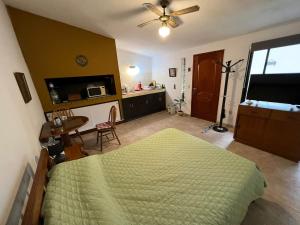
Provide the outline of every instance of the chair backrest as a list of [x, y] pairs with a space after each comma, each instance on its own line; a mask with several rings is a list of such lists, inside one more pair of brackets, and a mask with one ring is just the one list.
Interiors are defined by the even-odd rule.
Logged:
[[110, 126], [115, 127], [116, 122], [117, 110], [115, 106], [112, 106], [110, 110], [109, 115], [108, 122], [112, 125]]
[[52, 121], [57, 117], [61, 118], [62, 116], [66, 116], [68, 118], [74, 116], [74, 114], [72, 110], [68, 108], [62, 107], [60, 108], [59, 108], [53, 111], [51, 117], [51, 121]]

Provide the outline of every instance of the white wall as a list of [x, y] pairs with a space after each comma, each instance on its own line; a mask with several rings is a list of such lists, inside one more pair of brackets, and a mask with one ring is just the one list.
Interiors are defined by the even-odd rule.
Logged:
[[[1, 84], [0, 93], [0, 163], [0, 224], [4, 224], [6, 220], [10, 210], [23, 174], [26, 164], [30, 163], [34, 169], [36, 165], [34, 157], [39, 154], [40, 147], [38, 139], [41, 126], [44, 120], [42, 108], [20, 49], [17, 41], [10, 21], [4, 3], [0, 0], [0, 86]], [[24, 72], [32, 95], [32, 100], [27, 105], [24, 102], [14, 77], [13, 72]]]
[[[187, 67], [193, 67], [193, 55], [196, 54], [218, 50], [225, 49], [224, 62], [230, 60], [235, 61], [241, 59], [246, 59], [236, 70], [237, 72], [231, 75], [228, 86], [228, 97], [226, 107], [226, 111], [227, 117], [224, 122], [231, 125], [234, 125], [238, 106], [240, 102], [247, 60], [249, 50], [252, 43], [300, 33], [300, 21], [288, 24], [275, 27], [261, 31], [225, 40], [211, 43], [203, 45], [177, 52], [164, 55], [159, 55], [153, 58], [153, 79], [166, 85], [168, 96], [169, 94], [169, 100], [176, 98], [180, 95], [181, 80], [180, 75], [176, 78], [170, 78], [168, 74], [168, 68], [173, 67], [177, 67], [180, 72], [181, 58], [185, 57], [187, 61]], [[192, 70], [187, 73], [185, 94], [187, 103], [183, 110], [190, 115], [191, 109]], [[220, 94], [219, 111], [220, 113], [220, 107], [223, 90], [224, 76], [223, 77]], [[177, 84], [177, 88], [175, 91], [172, 85]]]
[[[152, 80], [152, 59], [151, 57], [119, 49], [117, 49], [118, 61], [120, 74], [121, 82], [122, 85], [126, 85], [129, 89], [134, 88], [135, 84], [136, 84], [140, 81], [141, 81], [143, 85], [149, 85], [149, 84]], [[141, 69], [140, 70], [139, 74], [135, 76], [131, 76], [127, 74], [127, 67], [131, 65], [137, 66]]]

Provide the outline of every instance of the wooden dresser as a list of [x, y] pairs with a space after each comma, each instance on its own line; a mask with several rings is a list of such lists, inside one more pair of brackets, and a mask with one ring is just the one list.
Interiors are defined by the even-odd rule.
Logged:
[[286, 158], [296, 162], [300, 161], [300, 110], [294, 106], [284, 104], [264, 102], [255, 102], [250, 106], [244, 103], [240, 104], [238, 112], [234, 135], [235, 140], [240, 142]]

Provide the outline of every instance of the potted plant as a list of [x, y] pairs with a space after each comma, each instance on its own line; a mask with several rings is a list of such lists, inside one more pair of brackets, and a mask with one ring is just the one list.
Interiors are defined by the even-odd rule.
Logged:
[[175, 103], [174, 105], [178, 106], [179, 110], [177, 112], [178, 115], [183, 116], [184, 114], [184, 112], [182, 110], [182, 105], [185, 103], [183, 98], [178, 98], [180, 99], [174, 99]]

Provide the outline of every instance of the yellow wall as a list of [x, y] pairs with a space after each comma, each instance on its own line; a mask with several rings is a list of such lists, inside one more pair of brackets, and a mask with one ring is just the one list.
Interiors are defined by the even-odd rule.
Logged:
[[[9, 12], [19, 43], [28, 66], [38, 94], [45, 112], [51, 111], [55, 108], [52, 104], [44, 78], [63, 77], [67, 77], [95, 75], [101, 75], [114, 74], [114, 77], [116, 85], [117, 95], [110, 97], [89, 99], [67, 103], [70, 108], [78, 107], [120, 99], [121, 97], [121, 88], [116, 49], [115, 40], [59, 22], [19, 10], [14, 8], [8, 7]], [[82, 54], [88, 58], [88, 64], [85, 68], [80, 66], [75, 63], [75, 57]]]

